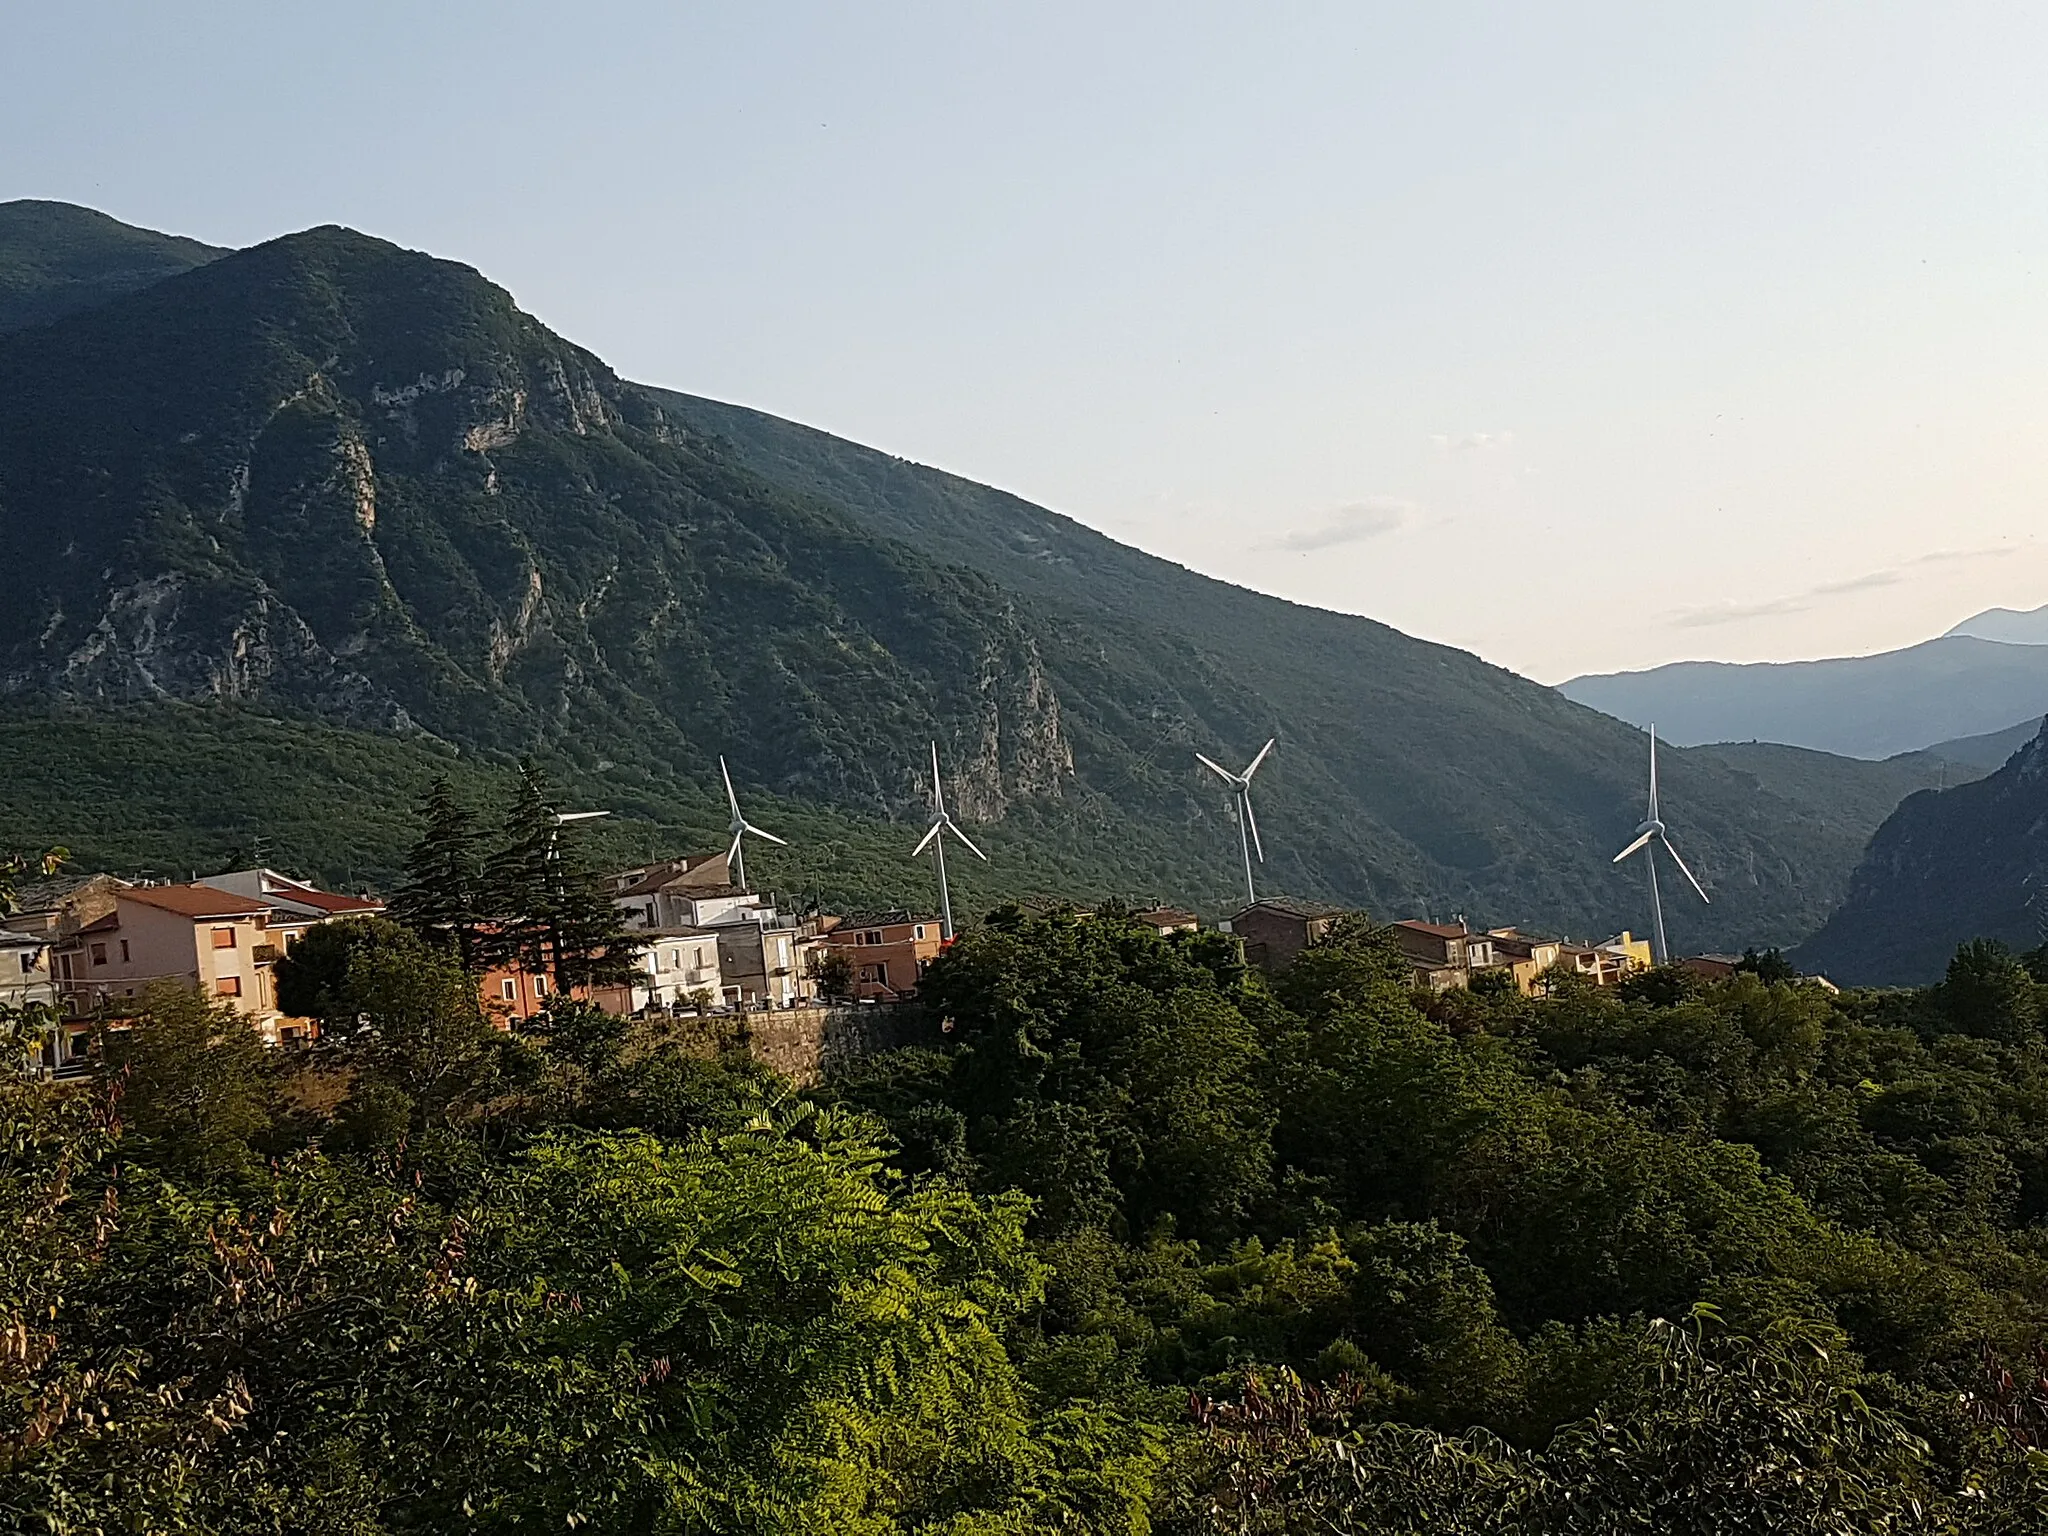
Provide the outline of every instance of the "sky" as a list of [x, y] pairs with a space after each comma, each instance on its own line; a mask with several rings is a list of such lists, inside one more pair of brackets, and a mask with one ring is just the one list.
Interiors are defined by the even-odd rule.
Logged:
[[1686, 658], [1781, 659], [1878, 651], [1934, 636], [1982, 607], [2048, 604], [2048, 94], [2048, 8], [2015, 4], [1334, 4], [626, 3], [109, 4], [8, 2], [0, 76], [0, 195], [74, 200], [136, 223], [234, 246], [334, 222], [472, 264], [627, 377], [760, 407], [1014, 492], [1187, 566], [1303, 602], [1366, 614], [1547, 681]]

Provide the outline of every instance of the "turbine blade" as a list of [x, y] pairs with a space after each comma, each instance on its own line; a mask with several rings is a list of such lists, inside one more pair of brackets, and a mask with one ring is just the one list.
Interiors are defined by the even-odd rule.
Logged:
[[947, 818], [943, 825], [948, 830], [970, 851], [985, 862], [988, 861], [988, 856], [979, 849], [951, 819]]
[[1240, 793], [1239, 799], [1254, 849], [1260, 863], [1264, 862], [1263, 849], [1248, 790]]
[[931, 825], [923, 838], [910, 855], [914, 858], [921, 855], [941, 833], [946, 823], [942, 820], [935, 820]]
[[1252, 777], [1276, 744], [1277, 738], [1271, 738], [1261, 749], [1243, 773], [1242, 778], [1247, 781]]
[[728, 852], [728, 861], [729, 879], [734, 863], [740, 855], [743, 832], [735, 830]]
[[1644, 832], [1613, 858], [1611, 862], [1617, 864], [1648, 846], [1655, 835], [1651, 832]]
[[789, 846], [786, 840], [748, 823], [742, 829], [744, 834], [750, 834], [780, 846]]
[[1649, 728], [1649, 811], [1647, 819], [1654, 821], [1659, 819], [1658, 806], [1658, 794], [1655, 727], [1653, 723]]
[[1234, 784], [1238, 777], [1222, 767], [1214, 761], [1201, 753], [1196, 753], [1197, 760], [1218, 776], [1226, 781]]
[[1711, 904], [1711, 900], [1699, 881], [1682, 859], [1667, 837], [1662, 840], [1664, 849], [1679, 870], [1691, 884], [1704, 903]]
[[721, 755], [718, 760], [731, 811], [735, 821], [741, 820], [734, 789], [725, 760]]
[[935, 741], [931, 745], [931, 758], [935, 809], [942, 817], [945, 812], [938, 754]]

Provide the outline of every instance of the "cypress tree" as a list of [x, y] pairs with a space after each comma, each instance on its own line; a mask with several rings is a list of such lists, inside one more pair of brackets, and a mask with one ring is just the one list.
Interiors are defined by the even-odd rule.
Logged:
[[637, 972], [636, 955], [646, 944], [626, 930], [602, 880], [579, 860], [573, 838], [558, 820], [546, 778], [530, 758], [520, 763], [521, 778], [503, 825], [503, 842], [484, 866], [482, 907], [490, 920], [482, 951], [491, 963], [515, 963], [531, 973], [551, 973], [558, 994], [583, 986], [626, 982]]
[[406, 879], [390, 901], [390, 914], [431, 945], [454, 953], [465, 969], [476, 969], [483, 915], [479, 907], [478, 837], [473, 813], [457, 799], [447, 776], [435, 776], [420, 807], [423, 830], [405, 863]]

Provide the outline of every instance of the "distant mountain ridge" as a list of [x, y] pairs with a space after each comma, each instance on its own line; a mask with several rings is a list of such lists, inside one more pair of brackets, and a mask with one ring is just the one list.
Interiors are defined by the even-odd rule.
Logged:
[[164, 235], [123, 224], [102, 213], [61, 202], [18, 200], [0, 204], [0, 335], [52, 321], [95, 306], [211, 260], [226, 252], [184, 237]]
[[[706, 775], [722, 751], [747, 785], [859, 816], [913, 816], [927, 791], [915, 767], [936, 735], [963, 813], [1026, 833], [1076, 888], [1147, 889], [1223, 906], [1232, 898], [1234, 834], [1191, 754], [1283, 742], [1262, 783], [1268, 886], [1394, 912], [1458, 912], [1591, 934], [1640, 923], [1641, 890], [1607, 862], [1641, 812], [1642, 735], [1466, 653], [1194, 575], [1016, 498], [761, 414], [620, 381], [598, 358], [547, 331], [472, 270], [330, 226], [220, 257], [0, 341], [0, 552], [18, 587], [0, 613], [0, 693], [13, 707], [117, 712], [134, 701], [190, 701], [430, 738], [486, 755], [542, 748], [599, 775]], [[1670, 754], [1666, 810], [1717, 903], [1674, 918], [1676, 944], [1784, 943], [1812, 931], [1836, 902], [1888, 789], [1858, 800], [1804, 788], [1867, 769], [1818, 761], [1770, 781], [1711, 754]]]
[[1946, 791], [1924, 791], [1907, 798], [1875, 834], [1842, 906], [1816, 935], [1793, 954], [1796, 963], [1845, 983], [1911, 985], [1937, 980], [1958, 943], [1977, 937], [1997, 938], [2017, 949], [2033, 948], [2048, 932], [2048, 727], [2043, 728], [1993, 775]]
[[1871, 759], [1927, 748], [1940, 742], [2008, 729], [2015, 720], [2048, 714], [2048, 646], [2018, 645], [1966, 635], [1952, 635], [1877, 655], [1784, 663], [1681, 662], [1643, 671], [1577, 677], [1559, 686], [1567, 697], [1637, 725], [1656, 724], [1660, 737], [1681, 745], [1758, 740]]
[[1951, 636], [1965, 636], [2013, 644], [2048, 645], [2048, 604], [2025, 612], [2000, 607], [1986, 610], [1960, 623], [1946, 633]]

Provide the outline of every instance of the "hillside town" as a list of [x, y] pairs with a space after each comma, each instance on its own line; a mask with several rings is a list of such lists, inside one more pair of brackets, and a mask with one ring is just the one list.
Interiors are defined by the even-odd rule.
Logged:
[[[317, 1039], [318, 1024], [280, 1008], [275, 965], [321, 924], [387, 915], [387, 902], [371, 894], [341, 894], [260, 866], [177, 883], [127, 879], [110, 873], [68, 874], [25, 886], [0, 931], [0, 1005], [34, 1005], [53, 1022], [32, 1066], [41, 1073], [62, 1073], [82, 1062], [94, 1026], [135, 1010], [150, 987], [183, 985], [235, 1010], [268, 1045], [301, 1049]], [[919, 910], [791, 911], [735, 878], [728, 852], [681, 856], [613, 872], [603, 880], [621, 927], [637, 944], [630, 979], [571, 985], [572, 996], [619, 1016], [743, 1014], [837, 1007], [887, 1007], [915, 1001], [920, 976], [947, 943], [940, 914]], [[1479, 986], [1537, 993], [1558, 966], [1598, 987], [1612, 987], [1654, 964], [1650, 943], [1626, 931], [1599, 943], [1405, 918], [1385, 927], [1419, 993], [1434, 995]], [[1214, 925], [1237, 940], [1246, 964], [1272, 975], [1324, 938], [1349, 909], [1320, 901], [1274, 896], [1253, 900]], [[510, 958], [475, 966], [482, 1009], [500, 1029], [517, 1029], [546, 1011], [559, 992], [549, 966]], [[1167, 936], [1201, 928], [1194, 912], [1160, 903], [1131, 911], [1132, 919]], [[1729, 974], [1736, 956], [1692, 956], [1677, 963], [1711, 978]]]

